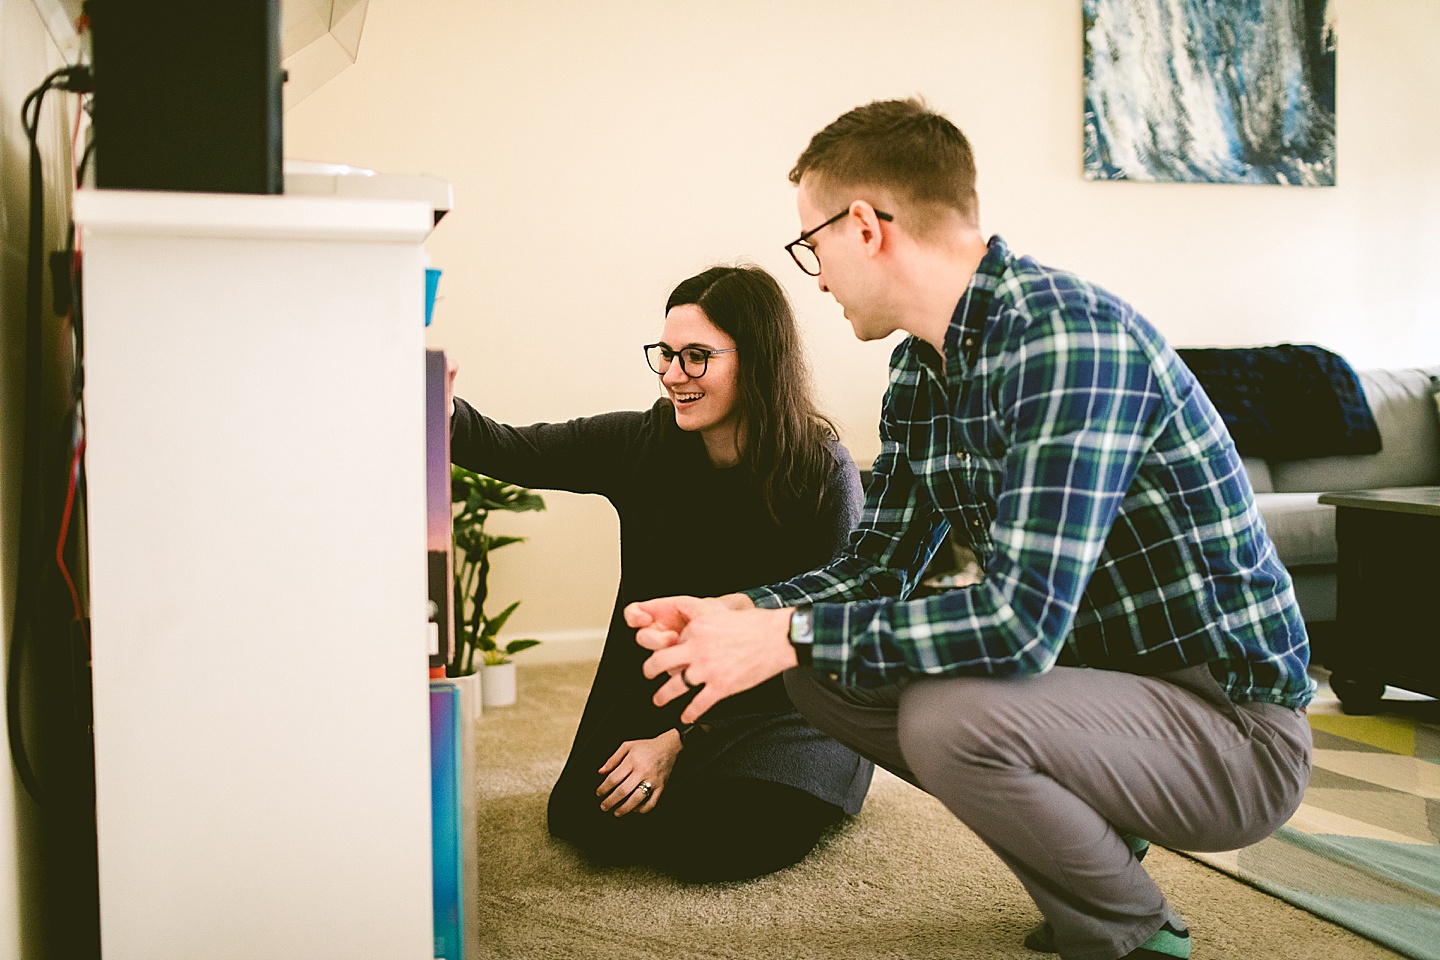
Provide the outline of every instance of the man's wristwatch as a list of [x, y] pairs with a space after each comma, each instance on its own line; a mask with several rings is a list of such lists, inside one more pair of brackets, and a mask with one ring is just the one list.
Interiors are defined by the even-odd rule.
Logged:
[[812, 666], [812, 654], [814, 637], [813, 630], [813, 614], [811, 604], [800, 604], [793, 609], [790, 622], [789, 641], [796, 653], [798, 666], [807, 667]]

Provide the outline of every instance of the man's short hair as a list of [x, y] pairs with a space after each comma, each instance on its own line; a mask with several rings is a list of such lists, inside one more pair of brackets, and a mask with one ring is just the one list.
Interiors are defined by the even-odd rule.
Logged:
[[957, 210], [969, 224], [978, 226], [978, 200], [975, 188], [976, 173], [972, 150], [964, 134], [947, 118], [929, 109], [922, 99], [915, 97], [903, 100], [876, 101], [846, 112], [814, 136], [790, 172], [789, 179], [796, 186], [808, 173], [821, 191], [828, 193], [867, 187], [888, 189], [900, 202], [912, 203], [920, 221], [912, 226], [925, 234], [938, 218], [936, 207]]

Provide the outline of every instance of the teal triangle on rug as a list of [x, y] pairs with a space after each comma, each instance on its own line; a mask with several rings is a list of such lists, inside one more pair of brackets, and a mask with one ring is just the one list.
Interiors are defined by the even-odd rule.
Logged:
[[1276, 836], [1289, 843], [1306, 848], [1335, 860], [1348, 863], [1352, 868], [1394, 881], [1408, 888], [1410, 892], [1418, 897], [1429, 894], [1436, 909], [1440, 909], [1440, 844], [1405, 844], [1382, 840], [1331, 834], [1308, 834], [1283, 826]]
[[1249, 879], [1257, 888], [1334, 922], [1340, 923], [1380, 944], [1416, 960], [1440, 960], [1440, 910], [1421, 907], [1387, 905], [1335, 896], [1318, 895], [1290, 889], [1256, 878]]

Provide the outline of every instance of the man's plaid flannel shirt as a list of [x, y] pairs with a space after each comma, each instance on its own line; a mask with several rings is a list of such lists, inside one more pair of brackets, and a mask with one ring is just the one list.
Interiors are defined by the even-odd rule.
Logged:
[[[1267, 534], [1236, 450], [1213, 405], [1165, 340], [1126, 303], [1089, 283], [1012, 254], [996, 236], [950, 321], [943, 358], [926, 342], [909, 337], [894, 351], [880, 428], [882, 442], [859, 525], [843, 554], [825, 568], [748, 594], [762, 608], [814, 603], [813, 664], [846, 685], [877, 686], [903, 677], [1041, 674], [1057, 663], [1153, 675], [1207, 662], [1233, 701], [1259, 700], [1296, 708], [1309, 702], [1315, 686], [1307, 676], [1308, 640], [1290, 580]], [[951, 529], [971, 546], [985, 571], [983, 582], [918, 600], [907, 600], [930, 559]]]

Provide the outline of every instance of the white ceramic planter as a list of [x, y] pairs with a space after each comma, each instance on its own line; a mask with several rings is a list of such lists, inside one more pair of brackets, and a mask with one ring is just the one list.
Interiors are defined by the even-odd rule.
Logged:
[[503, 664], [482, 666], [481, 675], [482, 701], [488, 708], [515, 704], [517, 698], [516, 679], [516, 666], [514, 662]]
[[471, 722], [478, 720], [482, 711], [482, 694], [481, 677], [478, 672], [463, 676], [448, 678], [448, 682], [455, 684], [460, 691], [462, 709]]

